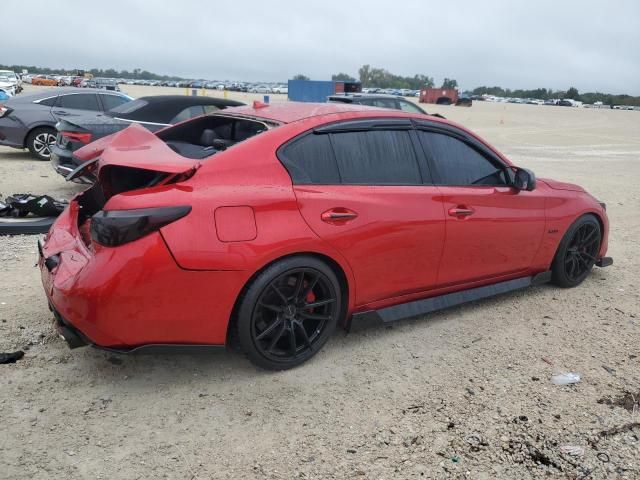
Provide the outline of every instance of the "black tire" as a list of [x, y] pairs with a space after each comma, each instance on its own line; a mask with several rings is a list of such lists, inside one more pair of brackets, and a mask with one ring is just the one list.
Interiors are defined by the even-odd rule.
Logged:
[[26, 140], [26, 145], [34, 158], [41, 161], [50, 161], [51, 146], [55, 143], [56, 133], [56, 129], [49, 127], [38, 127], [30, 132]]
[[596, 261], [601, 242], [601, 230], [599, 222], [595, 216], [589, 214], [581, 217], [569, 227], [558, 247], [552, 266], [552, 279], [555, 284], [564, 288], [572, 288], [583, 282], [592, 269]]
[[283, 370], [292, 368], [308, 360], [320, 350], [334, 331], [342, 311], [342, 292], [335, 274], [329, 266], [314, 257], [299, 256], [284, 259], [269, 266], [256, 277], [243, 293], [237, 313], [237, 331], [240, 347], [254, 365], [271, 370]]

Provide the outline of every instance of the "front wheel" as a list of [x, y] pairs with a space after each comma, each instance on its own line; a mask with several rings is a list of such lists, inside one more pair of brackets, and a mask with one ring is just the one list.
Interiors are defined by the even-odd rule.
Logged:
[[589, 214], [581, 217], [568, 229], [560, 244], [552, 265], [552, 274], [553, 282], [561, 287], [568, 288], [574, 287], [582, 283], [592, 269], [596, 261], [601, 242], [601, 230], [599, 222], [594, 216]]
[[50, 160], [51, 150], [56, 141], [56, 133], [55, 129], [48, 127], [41, 127], [33, 130], [28, 136], [26, 143], [28, 149], [35, 158], [42, 161]]
[[342, 311], [342, 294], [339, 283], [333, 271], [324, 262], [312, 257], [292, 257], [278, 262], [268, 267], [254, 279], [244, 294], [238, 310], [238, 338], [241, 347], [252, 363], [263, 368], [274, 370], [282, 370], [294, 367], [306, 361], [318, 352], [333, 333]]

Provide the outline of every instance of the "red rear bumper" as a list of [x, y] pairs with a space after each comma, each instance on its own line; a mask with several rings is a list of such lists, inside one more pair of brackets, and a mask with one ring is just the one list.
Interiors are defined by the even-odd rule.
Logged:
[[40, 249], [41, 253], [39, 263], [44, 289], [52, 307], [68, 326], [76, 330], [90, 343], [103, 347], [128, 348], [151, 344], [194, 344], [221, 345], [225, 343], [228, 323], [236, 298], [248, 277], [245, 271], [192, 271], [179, 268], [158, 231], [133, 242], [114, 248], [97, 247], [95, 252], [89, 250], [82, 240], [77, 227], [78, 204], [73, 200], [68, 208], [63, 212], [52, 227]]

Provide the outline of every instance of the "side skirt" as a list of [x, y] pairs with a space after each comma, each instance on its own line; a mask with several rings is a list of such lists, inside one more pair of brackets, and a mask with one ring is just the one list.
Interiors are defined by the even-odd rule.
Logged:
[[388, 323], [433, 312], [455, 306], [536, 285], [547, 283], [551, 280], [551, 271], [546, 271], [533, 276], [525, 277], [476, 288], [451, 293], [384, 308], [357, 313], [353, 315], [352, 321], [377, 319], [383, 322]]

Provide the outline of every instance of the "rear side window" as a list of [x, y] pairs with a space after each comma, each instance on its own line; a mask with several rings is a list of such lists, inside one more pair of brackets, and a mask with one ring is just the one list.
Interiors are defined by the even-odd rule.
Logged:
[[436, 175], [436, 184], [461, 186], [468, 185], [507, 185], [503, 167], [494, 163], [472, 147], [461, 141], [448, 135], [433, 132], [419, 131], [418, 134], [423, 146], [433, 161]]
[[220, 110], [220, 108], [214, 105], [205, 105], [203, 106], [205, 114], [214, 113]]
[[398, 100], [400, 107], [401, 110], [406, 112], [413, 113], [425, 113], [420, 108], [411, 102], [406, 101], [402, 100]]
[[121, 105], [130, 101], [130, 99], [126, 97], [118, 95], [114, 95], [102, 94], [101, 99], [105, 110], [110, 110]]
[[328, 135], [324, 134], [310, 134], [300, 138], [289, 144], [282, 150], [279, 157], [292, 178], [294, 184], [340, 184], [340, 178]]
[[97, 111], [101, 110], [96, 94], [70, 94], [68, 95], [60, 95], [56, 104], [56, 107], [60, 108], [77, 109], [82, 110]]
[[38, 104], [51, 107], [56, 103], [57, 97], [50, 97], [52, 98], [47, 98], [39, 101], [37, 102]]
[[384, 185], [417, 185], [422, 183], [421, 177], [415, 152], [408, 131], [390, 131], [373, 130], [360, 132], [350, 132], [331, 134], [331, 142], [333, 147], [338, 168], [343, 184]]

